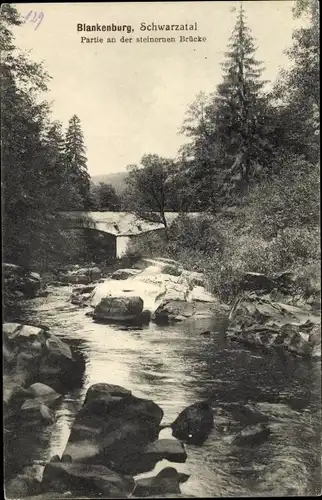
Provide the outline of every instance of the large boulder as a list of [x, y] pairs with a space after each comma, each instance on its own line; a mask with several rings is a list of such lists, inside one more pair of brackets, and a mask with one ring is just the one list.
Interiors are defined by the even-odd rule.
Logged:
[[214, 415], [213, 410], [207, 402], [203, 401], [189, 406], [183, 410], [171, 425], [173, 436], [180, 440], [191, 444], [202, 445], [209, 435], [214, 425]]
[[160, 324], [166, 324], [178, 321], [182, 321], [192, 317], [197, 318], [203, 317], [208, 319], [212, 317], [215, 298], [201, 286], [202, 281], [200, 273], [192, 273], [184, 270], [180, 276], [169, 274], [163, 274], [164, 265], [157, 261], [149, 260], [150, 265], [140, 272], [128, 270], [121, 270], [117, 271], [112, 275], [112, 279], [108, 280], [96, 287], [91, 296], [91, 305], [96, 308], [101, 302], [107, 298], [108, 305], [111, 298], [119, 299], [124, 296], [127, 299], [134, 296], [139, 297], [143, 300], [145, 308], [151, 312], [153, 321]]
[[199, 286], [204, 287], [205, 285], [205, 281], [203, 273], [192, 271], [183, 270], [181, 274], [181, 277], [178, 282], [181, 283], [187, 283], [191, 285], [192, 286]]
[[108, 384], [96, 384], [88, 390], [84, 404], [75, 419], [64, 454], [70, 455], [74, 462], [97, 464], [103, 465], [114, 471], [133, 475], [151, 470], [158, 460], [145, 450], [147, 445], [157, 439], [163, 414], [162, 409], [152, 401], [135, 397], [127, 390], [118, 386], [112, 386]]
[[29, 378], [37, 377], [41, 357], [43, 353], [43, 347], [45, 343], [45, 332], [40, 328], [28, 325], [24, 325], [16, 323], [3, 323], [3, 342], [5, 350], [4, 357], [4, 366], [7, 374], [20, 381], [22, 386]]
[[155, 303], [155, 298], [160, 292], [160, 286], [159, 282], [150, 281], [148, 277], [140, 275], [124, 280], [111, 280], [113, 279], [106, 280], [102, 283], [98, 284], [92, 293], [91, 300], [91, 306], [96, 307], [101, 301], [107, 297], [118, 297], [116, 298], [124, 297], [127, 299], [130, 297], [135, 296], [139, 297], [143, 300], [145, 308], [152, 310]]
[[68, 269], [62, 269], [58, 271], [57, 276], [58, 280], [63, 283], [70, 284], [81, 284], [86, 285], [92, 282], [96, 282], [100, 280], [102, 276], [102, 272], [97, 266], [91, 267], [80, 268], [77, 264]]
[[191, 301], [189, 303], [184, 300], [179, 299], [177, 300], [170, 300], [164, 299], [154, 312], [152, 318], [155, 323], [163, 325], [169, 324], [189, 318], [194, 315], [195, 309], [194, 305]]
[[36, 399], [29, 399], [24, 402], [19, 413], [19, 420], [24, 426], [28, 425], [31, 426], [44, 424], [49, 426], [55, 422], [55, 416], [52, 410], [50, 410], [48, 406], [39, 400], [35, 398]]
[[267, 424], [263, 423], [259, 423], [257, 424], [251, 425], [247, 427], [240, 432], [235, 436], [233, 440], [233, 444], [240, 445], [258, 445], [262, 443], [267, 440], [271, 432]]
[[260, 293], [266, 294], [272, 292], [273, 290], [277, 290], [285, 294], [289, 294], [294, 290], [295, 282], [295, 277], [293, 273], [289, 271], [283, 271], [285, 272], [276, 273], [269, 276], [262, 273], [250, 272], [246, 272], [243, 277], [241, 281], [241, 289], [247, 291], [255, 291], [259, 294]]
[[243, 297], [237, 299], [231, 310], [229, 317], [229, 326], [227, 332], [228, 337], [234, 340], [244, 343], [245, 345], [256, 346], [263, 348], [274, 348], [283, 349], [304, 357], [313, 357], [321, 355], [320, 317], [309, 311], [280, 302], [274, 302], [269, 295], [259, 296], [254, 292]]
[[125, 280], [134, 276], [135, 276], [140, 273], [140, 270], [134, 269], [118, 269], [120, 270], [116, 270], [111, 276], [111, 279], [114, 280]]
[[113, 297], [109, 296], [102, 299], [99, 304], [95, 307], [93, 316], [94, 320], [117, 322], [132, 322], [138, 320], [143, 310], [143, 300], [137, 296], [127, 296]]
[[55, 390], [48, 386], [42, 383], [37, 382], [37, 383], [32, 384], [27, 390], [32, 396], [35, 399], [42, 402], [48, 404], [46, 405], [50, 405], [61, 399], [62, 395], [56, 392]]
[[89, 305], [90, 300], [93, 292], [95, 289], [95, 285], [89, 285], [85, 286], [81, 285], [74, 288], [73, 288], [70, 299], [72, 304], [77, 305], [84, 306]]
[[110, 470], [105, 466], [94, 464], [87, 464], [59, 461], [51, 461], [44, 469], [42, 485], [45, 490], [53, 490], [59, 493], [70, 491], [73, 497], [78, 498], [89, 495], [93, 498], [102, 496], [104, 498], [127, 498], [134, 488], [135, 483], [133, 478], [129, 476], [125, 476]]
[[189, 475], [183, 473], [179, 473], [172, 467], [167, 467], [162, 470], [155, 476], [147, 478], [137, 479], [135, 483], [135, 487], [134, 494], [135, 497], [145, 497], [159, 495], [180, 494], [180, 483], [184, 483], [189, 479]]
[[6, 483], [5, 488], [6, 498], [14, 500], [34, 495], [41, 494], [41, 482], [27, 474], [19, 474]]
[[55, 422], [55, 416], [51, 408], [63, 397], [51, 388], [41, 383], [36, 383], [25, 389], [17, 384], [12, 388], [11, 392], [4, 395], [4, 400], [6, 409], [5, 418], [6, 426], [17, 428], [18, 425], [19, 433], [22, 429], [25, 433], [27, 427], [36, 428], [39, 430], [39, 426], [50, 425]]
[[148, 444], [144, 451], [145, 454], [155, 462], [165, 459], [172, 462], [180, 463], [184, 463], [187, 459], [187, 455], [183, 445], [181, 442], [175, 439], [160, 439], [152, 443]]
[[92, 282], [100, 280], [102, 276], [101, 270], [97, 267], [90, 267], [86, 268], [82, 268], [77, 270], [75, 274], [81, 276], [88, 276], [89, 282]]
[[25, 325], [18, 323], [9, 322], [3, 324], [3, 335], [8, 341], [23, 342], [31, 339], [41, 341], [44, 337], [44, 331], [42, 328], [31, 325]]
[[8, 263], [4, 263], [2, 267], [4, 279], [4, 290], [6, 295], [13, 295], [17, 298], [19, 296], [27, 299], [36, 297], [41, 288], [42, 284], [40, 275], [37, 273], [28, 271], [21, 267], [13, 264]]
[[29, 382], [42, 382], [54, 388], [66, 385], [68, 388], [72, 384], [80, 382], [85, 368], [84, 360], [74, 352], [71, 351], [70, 347], [56, 336], [43, 328], [15, 323], [5, 323], [3, 326], [3, 340], [6, 351], [6, 368], [7, 374], [19, 381], [20, 385], [24, 385]]
[[186, 320], [190, 318], [205, 318], [203, 317], [211, 318], [214, 313], [214, 307], [215, 305], [213, 300], [205, 300], [200, 300], [201, 296], [200, 293], [196, 293], [195, 297], [191, 296], [192, 300], [188, 301], [179, 299], [163, 299], [152, 315], [152, 318], [155, 323], [162, 325], [166, 325]]
[[86, 274], [81, 275], [77, 274], [60, 274], [59, 277], [59, 281], [66, 284], [83, 284], [85, 285], [90, 283], [90, 279], [88, 275]]
[[[48, 406], [54, 406], [62, 397], [62, 395], [58, 393], [53, 389], [45, 384], [39, 383], [34, 383], [29, 388], [25, 388], [17, 384], [13, 387], [9, 395], [4, 395], [4, 399], [8, 404], [11, 409], [15, 409], [17, 411], [21, 409], [26, 409], [31, 406], [35, 408], [39, 407], [42, 403]], [[28, 402], [28, 404], [24, 404]]]

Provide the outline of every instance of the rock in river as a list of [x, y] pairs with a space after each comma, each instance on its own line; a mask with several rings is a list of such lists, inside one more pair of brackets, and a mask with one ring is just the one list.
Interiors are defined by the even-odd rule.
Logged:
[[146, 497], [150, 495], [155, 495], [180, 494], [180, 483], [186, 482], [189, 478], [189, 475], [183, 473], [179, 473], [172, 467], [167, 467], [157, 474], [157, 475], [150, 478], [144, 478], [136, 480], [135, 486], [134, 496], [139, 497]]
[[24, 385], [35, 381], [45, 383], [55, 389], [62, 384], [69, 387], [73, 384], [78, 384], [83, 374], [85, 367], [84, 361], [76, 353], [71, 351], [70, 347], [56, 336], [41, 328], [29, 325], [25, 325], [16, 323], [5, 323], [3, 326], [3, 339], [6, 350], [6, 354], [7, 374], [19, 381], [19, 385]]
[[257, 346], [263, 348], [273, 348], [282, 349], [304, 357], [321, 357], [321, 340], [320, 317], [312, 312], [280, 302], [273, 301], [269, 295], [259, 296], [253, 292], [251, 294], [237, 299], [231, 310], [229, 318], [230, 322], [227, 332], [228, 337], [232, 339], [243, 343], [250, 346]]
[[143, 310], [143, 300], [137, 296], [126, 296], [114, 297], [108, 296], [100, 300], [102, 301], [95, 307], [93, 316], [94, 320], [116, 322], [132, 322], [138, 320]]
[[88, 390], [84, 405], [76, 416], [64, 454], [68, 454], [72, 457], [73, 462], [77, 462], [103, 465], [114, 471], [133, 475], [153, 469], [157, 459], [153, 460], [150, 453], [146, 453], [146, 446], [157, 439], [159, 432], [159, 427], [163, 414], [162, 409], [152, 401], [135, 397], [130, 392], [123, 388], [106, 384], [99, 384], [93, 386]]
[[57, 461], [52, 461], [45, 467], [42, 485], [45, 490], [53, 490], [59, 492], [71, 491], [74, 497], [78, 495], [81, 497], [89, 495], [93, 497], [100, 496], [104, 498], [127, 498], [133, 489], [135, 483], [132, 477], [122, 475], [111, 470], [101, 465], [87, 464]]
[[2, 267], [4, 278], [4, 290], [6, 294], [20, 292], [23, 298], [32, 298], [36, 297], [41, 287], [41, 278], [39, 274], [35, 272], [31, 272], [22, 268], [22, 267], [12, 264], [8, 263], [4, 263]]
[[258, 423], [260, 424], [251, 425], [247, 427], [237, 434], [233, 440], [233, 444], [242, 445], [246, 444], [249, 445], [256, 445], [260, 444], [265, 441], [269, 437], [270, 433], [270, 428], [264, 423]]
[[13, 478], [6, 484], [5, 488], [6, 498], [15, 500], [33, 495], [40, 494], [41, 490], [41, 486], [40, 482], [36, 479], [31, 477], [27, 474], [19, 474]]
[[153, 443], [148, 444], [144, 451], [146, 455], [150, 458], [155, 462], [164, 459], [174, 462], [179, 463], [183, 463], [187, 460], [187, 455], [183, 445], [181, 442], [175, 439], [161, 439]]
[[112, 280], [125, 280], [134, 276], [135, 276], [140, 273], [140, 270], [132, 269], [119, 269], [114, 272], [111, 277]]
[[190, 406], [183, 410], [171, 425], [173, 436], [185, 442], [198, 445], [202, 445], [207, 438], [214, 425], [214, 414], [210, 405], [207, 402], [204, 401], [198, 402]]

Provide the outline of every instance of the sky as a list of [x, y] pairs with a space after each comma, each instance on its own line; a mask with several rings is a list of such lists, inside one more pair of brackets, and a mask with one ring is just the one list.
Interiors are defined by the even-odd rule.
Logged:
[[[239, 8], [239, 1], [218, 1], [206, 2], [195, 2], [71, 3], [15, 4], [19, 12], [27, 19], [24, 24], [14, 30], [17, 46], [24, 51], [30, 51], [30, 57], [36, 61], [43, 61], [45, 68], [51, 76], [50, 89], [47, 99], [53, 101], [52, 110], [53, 119], [61, 121], [65, 128], [72, 115], [76, 114], [81, 120], [87, 152], [88, 170], [91, 176], [108, 174], [126, 170], [127, 165], [139, 162], [144, 154], [152, 153], [167, 157], [175, 157], [180, 146], [186, 140], [178, 133], [188, 106], [200, 91], [213, 92], [222, 78], [221, 64], [236, 18], [233, 8]], [[251, 29], [258, 49], [257, 58], [264, 62], [265, 70], [262, 78], [274, 81], [280, 68], [290, 64], [284, 52], [292, 43], [292, 30], [299, 24], [292, 19], [292, 0], [257, 0], [243, 2], [248, 24]], [[155, 37], [164, 36], [161, 31], [140, 32], [141, 22], [158, 24], [187, 24], [197, 23], [198, 31], [166, 33], [178, 40], [181, 35], [206, 37], [206, 42], [180, 43], [135, 43], [136, 37]], [[110, 33], [82, 33], [77, 31], [77, 23], [97, 24], [124, 24], [133, 26], [134, 34], [116, 33], [117, 43], [105, 42]], [[104, 43], [81, 43], [81, 36], [93, 37], [102, 36]], [[134, 38], [131, 43], [122, 43], [118, 40], [123, 35]]]

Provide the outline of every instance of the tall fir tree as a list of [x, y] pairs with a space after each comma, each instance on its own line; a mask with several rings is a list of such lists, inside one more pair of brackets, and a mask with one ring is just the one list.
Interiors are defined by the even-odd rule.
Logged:
[[60, 207], [61, 200], [58, 201], [60, 190], [65, 181], [66, 174], [65, 169], [65, 146], [63, 130], [61, 122], [55, 121], [57, 122], [50, 123], [47, 130], [43, 141], [47, 151], [47, 168], [48, 174], [46, 179], [47, 183], [46, 188], [51, 192], [53, 201]]
[[68, 177], [70, 178], [82, 200], [82, 208], [87, 209], [90, 205], [90, 177], [88, 173], [87, 166], [86, 149], [80, 120], [75, 114], [69, 121], [65, 142], [65, 156], [67, 172]]
[[222, 65], [224, 72], [223, 81], [218, 87], [213, 100], [207, 111], [209, 120], [213, 123], [213, 142], [215, 143], [221, 170], [215, 173], [219, 178], [216, 184], [222, 186], [221, 193], [226, 202], [235, 203], [247, 189], [251, 182], [263, 173], [263, 168], [268, 164], [267, 159], [271, 152], [271, 148], [265, 129], [265, 120], [267, 103], [263, 91], [265, 83], [261, 78], [263, 69], [261, 64], [256, 58], [256, 49], [252, 35], [246, 23], [242, 2], [241, 4], [236, 23], [229, 41], [229, 49], [226, 53], [226, 60]]

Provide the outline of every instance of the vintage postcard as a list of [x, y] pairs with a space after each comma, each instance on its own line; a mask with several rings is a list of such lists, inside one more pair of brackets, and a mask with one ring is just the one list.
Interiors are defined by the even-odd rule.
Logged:
[[321, 383], [320, 153], [319, 0], [14, 3], [1, 5], [1, 134], [3, 289], [4, 494], [6, 499], [119, 498], [314, 496], [321, 495]]

